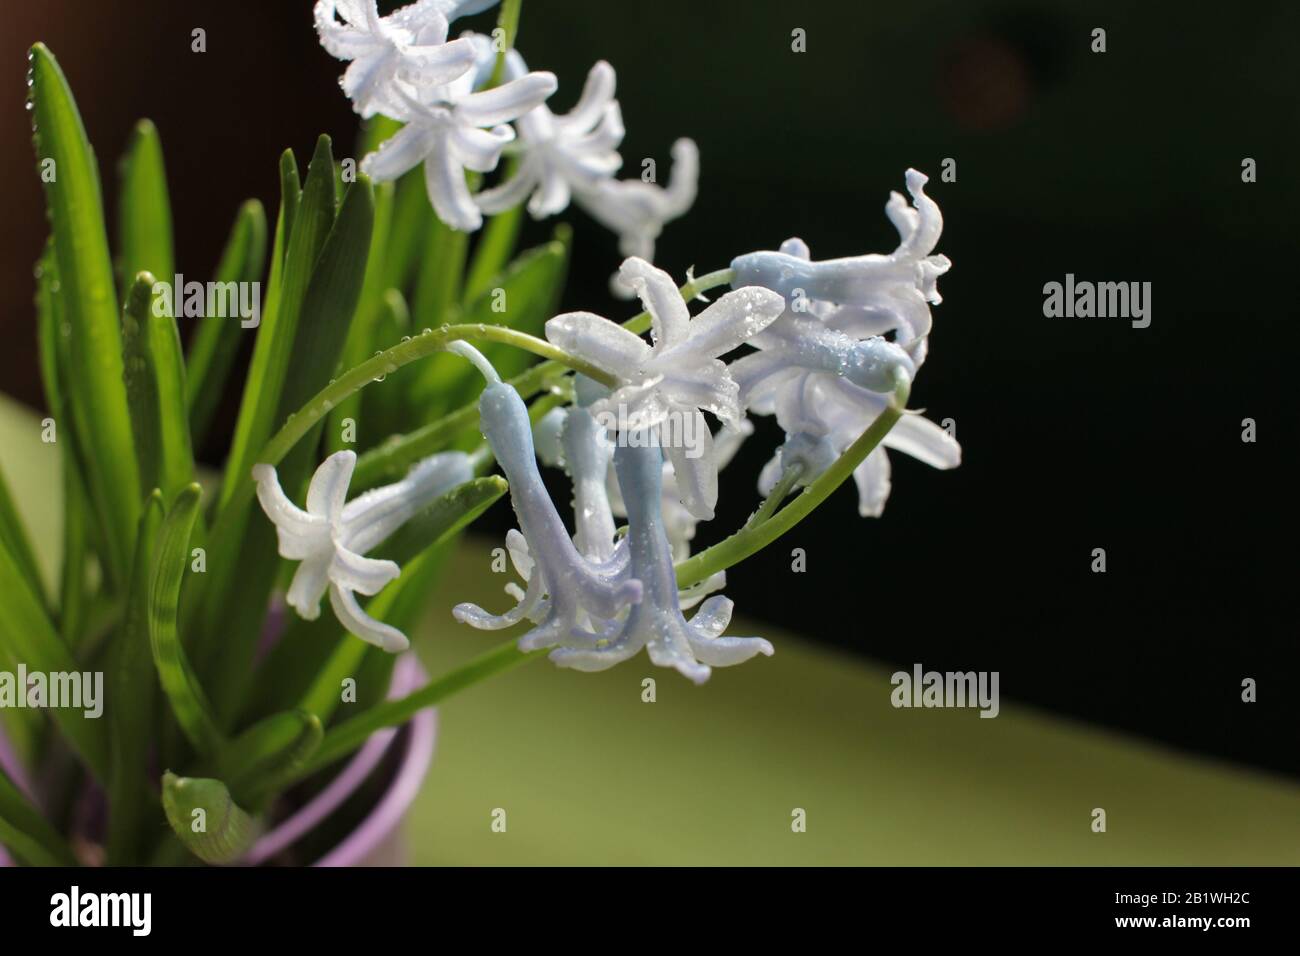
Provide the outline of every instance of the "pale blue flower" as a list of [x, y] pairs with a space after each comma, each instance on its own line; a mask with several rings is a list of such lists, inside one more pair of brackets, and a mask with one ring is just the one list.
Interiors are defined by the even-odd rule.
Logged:
[[549, 656], [558, 665], [584, 671], [602, 671], [634, 656], [644, 647], [655, 665], [674, 668], [697, 684], [708, 680], [712, 666], [736, 665], [758, 654], [772, 655], [772, 644], [761, 638], [720, 636], [730, 621], [733, 605], [726, 597], [714, 596], [705, 601], [689, 621], [682, 615], [672, 553], [661, 515], [663, 462], [660, 450], [652, 445], [621, 444], [615, 451], [615, 467], [628, 518], [628, 540], [632, 573], [643, 585], [642, 601], [631, 607], [624, 618], [609, 622], [596, 641], [575, 640], [553, 650]]
[[[471, 603], [458, 604], [453, 613], [458, 620], [484, 630], [508, 627], [526, 618], [538, 624], [520, 640], [521, 651], [550, 646], [590, 632], [593, 622], [614, 618], [622, 609], [641, 600], [642, 584], [629, 575], [626, 549], [615, 549], [605, 562], [590, 560], [577, 549], [552, 502], [538, 470], [527, 407], [513, 387], [500, 381], [480, 354], [459, 342], [452, 349], [473, 358], [489, 379], [478, 403], [482, 431], [510, 484], [511, 499], [527, 550], [517, 546], [511, 551], [518, 570], [527, 578], [529, 589], [515, 608], [496, 616]], [[526, 573], [516, 555], [524, 556], [531, 564]]]
[[591, 411], [606, 428], [617, 427], [629, 434], [651, 431], [671, 462], [683, 504], [698, 520], [711, 520], [717, 497], [717, 468], [712, 448], [712, 436], [701, 411], [708, 411], [726, 422], [738, 423], [743, 417], [738, 388], [719, 356], [729, 353], [764, 329], [784, 310], [784, 299], [769, 290], [752, 287], [729, 292], [693, 319], [669, 274], [635, 256], [624, 262], [619, 275], [637, 292], [652, 318], [652, 345], [616, 323], [589, 312], [572, 312], [553, 318], [544, 326], [548, 340], [618, 379], [619, 386], [607, 397], [593, 403]]

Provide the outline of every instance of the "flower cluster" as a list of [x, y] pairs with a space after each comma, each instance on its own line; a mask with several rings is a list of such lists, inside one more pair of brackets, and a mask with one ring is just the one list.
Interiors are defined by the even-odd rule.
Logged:
[[[941, 302], [936, 282], [952, 265], [945, 256], [932, 254], [943, 228], [939, 206], [923, 192], [927, 177], [910, 168], [904, 178], [914, 206], [894, 191], [885, 212], [901, 236], [895, 252], [813, 262], [807, 245], [795, 237], [784, 242], [778, 252], [756, 252], [735, 258], [735, 286], [759, 285], [786, 296], [789, 306], [779, 319], [749, 343], [758, 350], [730, 366], [745, 406], [753, 414], [775, 415], [788, 440], [760, 475], [760, 492], [768, 494], [788, 468], [797, 468], [797, 484], [809, 484], [857, 439], [884, 409], [899, 376], [910, 382], [926, 358], [931, 321], [930, 305]], [[908, 414], [885, 436], [883, 444], [940, 469], [960, 464], [960, 447], [943, 429], [919, 415]], [[884, 448], [875, 448], [854, 471], [862, 516], [880, 516], [890, 492], [890, 467]]]
[[[618, 233], [625, 256], [614, 287], [639, 297], [649, 318], [649, 341], [628, 327], [591, 312], [568, 312], [546, 321], [544, 352], [588, 373], [573, 376], [571, 401], [533, 423], [523, 398], [474, 347], [458, 340], [447, 347], [473, 362], [487, 381], [476, 406], [487, 447], [507, 478], [518, 527], [506, 536], [507, 551], [522, 583], [505, 587], [515, 605], [498, 614], [466, 602], [453, 609], [457, 620], [488, 631], [529, 624], [518, 645], [521, 651], [547, 649], [557, 665], [587, 671], [602, 670], [645, 650], [652, 661], [702, 683], [712, 669], [773, 652], [762, 638], [724, 636], [733, 605], [715, 592], [725, 586], [724, 562], [694, 562], [702, 580], [678, 580], [678, 565], [689, 559], [697, 524], [714, 518], [721, 470], [753, 431], [749, 415], [774, 415], [786, 438], [757, 478], [764, 503], [745, 530], [767, 521], [788, 493], [816, 482], [837, 460], [852, 455], [861, 515], [880, 515], [890, 491], [889, 447], [942, 469], [958, 465], [961, 450], [943, 429], [917, 414], [898, 411], [926, 358], [938, 280], [952, 264], [936, 253], [943, 217], [915, 169], [904, 174], [909, 200], [893, 192], [884, 209], [900, 236], [895, 251], [815, 262], [801, 239], [735, 258], [726, 275], [733, 289], [693, 316], [671, 276], [649, 262], [663, 224], [683, 214], [694, 200], [699, 159], [693, 142], [678, 140], [670, 185], [616, 180], [624, 131], [612, 66], [596, 62], [573, 109], [557, 115], [545, 103], [558, 84], [553, 74], [530, 71], [522, 55], [476, 33], [448, 40], [449, 21], [493, 6], [490, 0], [420, 0], [381, 19], [372, 0], [318, 0], [314, 14], [325, 49], [350, 63], [341, 86], [363, 116], [384, 114], [405, 124], [361, 164], [374, 178], [391, 179], [423, 163], [430, 201], [441, 220], [460, 230], [478, 229], [483, 217], [523, 206], [535, 217], [554, 215], [574, 203]], [[363, 555], [433, 496], [471, 477], [470, 459], [453, 452], [423, 462], [402, 482], [343, 503], [354, 457], [342, 452], [327, 459], [311, 483], [305, 513], [288, 502], [268, 465], [255, 468], [260, 500], [279, 530], [281, 555], [301, 561], [287, 599], [303, 617], [314, 617], [326, 589], [338, 618], [354, 633], [391, 651], [406, 647], [404, 635], [362, 613], [354, 594], [374, 594], [399, 573], [396, 565]], [[572, 486], [572, 532], [546, 490], [538, 464], [564, 468]], [[504, 154], [514, 159], [501, 182], [479, 191], [473, 174], [494, 170]], [[892, 427], [874, 448], [858, 442], [885, 412]]]
[[[592, 66], [577, 104], [567, 114], [556, 115], [544, 103], [559, 85], [553, 73], [529, 70], [518, 50], [503, 51], [498, 40], [471, 31], [449, 40], [450, 21], [494, 7], [496, 0], [420, 0], [380, 18], [375, 0], [318, 0], [313, 11], [321, 43], [331, 55], [350, 62], [340, 86], [363, 118], [382, 114], [405, 125], [360, 164], [363, 171], [378, 181], [391, 180], [423, 164], [429, 199], [440, 220], [460, 231], [473, 231], [481, 227], [483, 214], [496, 214], [524, 203], [536, 219], [558, 214], [574, 202], [619, 237], [622, 254], [653, 258], [655, 242], [667, 223], [683, 215], [695, 201], [699, 154], [692, 140], [680, 139], [671, 147], [674, 164], [668, 185], [615, 177], [624, 163], [617, 150], [625, 136], [613, 67], [602, 61]], [[492, 172], [506, 153], [517, 160], [501, 184], [473, 193], [465, 174]], [[499, 59], [503, 61], [502, 83], [493, 86]]]

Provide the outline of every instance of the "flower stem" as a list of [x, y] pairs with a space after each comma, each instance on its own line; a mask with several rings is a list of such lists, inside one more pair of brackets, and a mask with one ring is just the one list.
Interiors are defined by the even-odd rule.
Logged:
[[[404, 467], [445, 447], [452, 438], [474, 424], [477, 418], [477, 404], [472, 403], [420, 428], [392, 439], [359, 457], [353, 477], [353, 487], [360, 489], [369, 488], [390, 477], [397, 477]], [[547, 388], [567, 370], [561, 363], [544, 361], [508, 381], [526, 399]], [[729, 284], [735, 276], [731, 269], [722, 269], [694, 278], [679, 288], [679, 293], [688, 302], [700, 293]], [[623, 327], [640, 335], [651, 326], [651, 318], [649, 312], [642, 312], [623, 323]]]
[[522, 0], [503, 0], [498, 19], [498, 28], [504, 32], [504, 41], [498, 56], [490, 79], [486, 88], [491, 89], [500, 85], [504, 77], [506, 53], [514, 47], [518, 33], [521, 10]]
[[736, 564], [765, 547], [792, 528], [825, 500], [879, 444], [904, 413], [910, 387], [908, 381], [900, 381], [894, 392], [891, 403], [834, 463], [792, 502], [761, 523], [750, 522], [740, 530], [717, 544], [677, 564], [676, 572], [679, 588], [688, 587]]
[[780, 505], [794, 488], [803, 472], [803, 466], [796, 464], [786, 469], [776, 484], [747, 523], [747, 527], [759, 525], [770, 519]]
[[[403, 724], [419, 711], [442, 702], [457, 692], [548, 653], [546, 648], [529, 653], [520, 653], [513, 638], [406, 696], [379, 704], [359, 715], [342, 722], [328, 730], [320, 746], [305, 765], [295, 772], [294, 779], [301, 779], [333, 763], [356, 749], [372, 734], [384, 728]], [[285, 786], [293, 781], [281, 781]]]

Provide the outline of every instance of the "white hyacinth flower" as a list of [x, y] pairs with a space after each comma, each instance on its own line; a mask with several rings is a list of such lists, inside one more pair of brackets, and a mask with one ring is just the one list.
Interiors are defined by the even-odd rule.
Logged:
[[[699, 169], [699, 151], [693, 140], [681, 138], [672, 145], [673, 166], [667, 187], [637, 179], [618, 180], [611, 178], [598, 180], [593, 186], [576, 191], [574, 197], [580, 207], [598, 222], [618, 235], [620, 254], [653, 261], [657, 240], [666, 224], [684, 215], [694, 203], [697, 193]], [[629, 299], [635, 292], [616, 273], [611, 282], [611, 289], [618, 296]]]
[[449, 12], [459, 5], [442, 0], [417, 2], [401, 8], [387, 17], [379, 17], [376, 0], [318, 0], [314, 8], [315, 25], [322, 45], [335, 58], [352, 61], [339, 82], [356, 109], [364, 118], [400, 108], [400, 94], [420, 86], [435, 86], [452, 81], [474, 65], [476, 52], [472, 44], [462, 40], [447, 42]]
[[743, 419], [738, 386], [719, 357], [751, 339], [779, 316], [786, 305], [779, 294], [757, 287], [732, 290], [693, 319], [669, 274], [634, 256], [622, 263], [620, 278], [635, 289], [652, 318], [652, 346], [616, 323], [589, 312], [570, 312], [547, 321], [545, 329], [548, 340], [618, 379], [619, 386], [610, 395], [592, 404], [591, 413], [608, 429], [634, 435], [653, 432], [672, 466], [683, 505], [699, 520], [711, 520], [717, 498], [717, 470], [710, 431], [701, 411], [708, 411], [730, 424]]
[[321, 599], [328, 589], [331, 605], [340, 623], [354, 635], [393, 654], [409, 648], [409, 641], [400, 630], [370, 617], [360, 607], [354, 594], [374, 595], [401, 573], [396, 562], [363, 557], [435, 498], [474, 476], [468, 456], [460, 452], [441, 453], [417, 463], [403, 480], [365, 493], [344, 504], [357, 457], [353, 451], [340, 451], [324, 459], [309, 484], [305, 511], [297, 507], [283, 492], [274, 466], [257, 463], [252, 470], [261, 507], [277, 528], [280, 556], [300, 562], [285, 599], [304, 620], [316, 620]]
[[429, 199], [440, 220], [458, 231], [474, 231], [482, 225], [482, 215], [471, 194], [466, 179], [466, 171], [487, 172], [495, 169], [506, 146], [514, 140], [514, 130], [507, 124], [539, 106], [558, 87], [554, 74], [543, 72], [530, 73], [495, 88], [474, 92], [489, 71], [493, 56], [489, 39], [476, 34], [462, 39], [472, 44], [478, 58], [452, 81], [412, 94], [399, 90], [396, 104], [388, 115], [407, 124], [362, 161], [361, 170], [378, 181], [394, 180], [423, 162]]
[[[518, 142], [510, 148], [521, 156], [515, 173], [501, 185], [482, 191], [474, 198], [485, 213], [497, 214], [527, 201], [528, 212], [536, 219], [551, 216], [568, 207], [572, 194], [583, 194], [617, 172], [623, 161], [616, 150], [625, 133], [618, 104], [614, 99], [615, 70], [603, 60], [592, 67], [579, 100], [569, 114], [555, 115], [544, 104], [520, 117], [517, 123]], [[506, 76], [512, 80], [528, 74], [522, 57], [512, 49], [506, 56]]]
[[[786, 468], [797, 463], [803, 468], [799, 484], [809, 484], [855, 441], [887, 407], [891, 397], [863, 389], [832, 373], [795, 371], [787, 376], [770, 378], [762, 389], [753, 396], [755, 413], [775, 415], [788, 440], [760, 473], [759, 492], [765, 496], [771, 492]], [[962, 448], [944, 429], [916, 413], [905, 414], [853, 472], [859, 495], [859, 513], [864, 517], [879, 517], [891, 490], [890, 467], [886, 448], [902, 452], [934, 467], [947, 470], [960, 465]]]
[[896, 192], [892, 193], [884, 211], [901, 236], [899, 246], [889, 255], [872, 254], [817, 262], [811, 261], [808, 247], [800, 239], [787, 240], [779, 252], [763, 251], [740, 256], [731, 263], [737, 275], [732, 287], [756, 285], [775, 290], [789, 299], [792, 316], [819, 321], [828, 329], [857, 339], [893, 333], [895, 343], [905, 349], [916, 366], [922, 363], [932, 319], [929, 306], [941, 302], [936, 279], [952, 267], [946, 256], [932, 254], [942, 231], [942, 216], [937, 204], [924, 193], [927, 176], [911, 168], [904, 176], [914, 207]]

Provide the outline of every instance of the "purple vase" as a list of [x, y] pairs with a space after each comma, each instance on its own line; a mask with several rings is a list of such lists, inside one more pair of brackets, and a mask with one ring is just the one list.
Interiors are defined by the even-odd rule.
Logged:
[[[401, 824], [420, 787], [433, 759], [438, 726], [436, 710], [431, 707], [418, 712], [404, 728], [391, 728], [375, 732], [344, 766], [340, 773], [306, 804], [260, 837], [241, 861], [244, 865], [259, 865], [275, 857], [320, 826], [361, 787], [395, 747], [400, 749], [395, 771], [377, 801], [364, 818], [341, 842], [310, 865], [322, 867], [347, 866], [391, 866], [406, 863], [405, 844], [401, 835]], [[427, 682], [427, 675], [413, 654], [406, 654], [396, 663], [388, 697], [404, 697]], [[30, 778], [0, 730], [0, 764], [29, 799], [34, 795]], [[0, 866], [14, 865], [10, 857], [0, 846]]]

